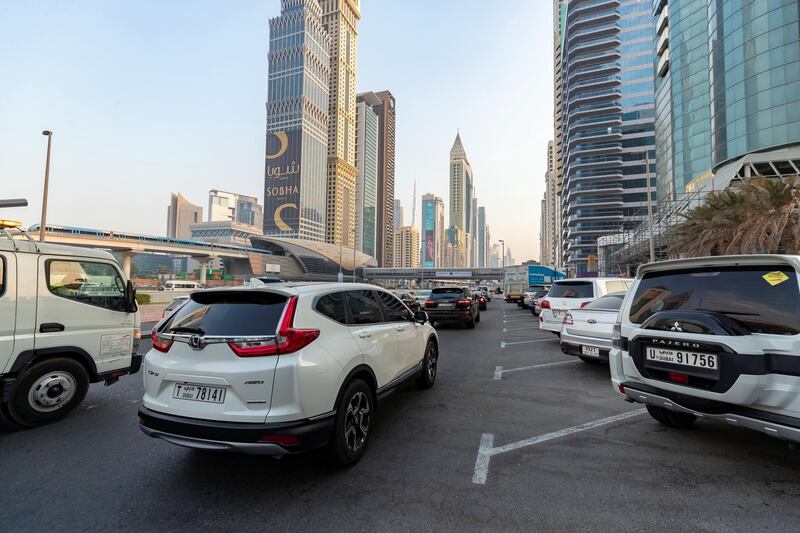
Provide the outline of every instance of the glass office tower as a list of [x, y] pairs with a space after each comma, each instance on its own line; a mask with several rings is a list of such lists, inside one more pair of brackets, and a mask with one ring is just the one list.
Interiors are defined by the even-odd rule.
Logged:
[[652, 1], [572, 0], [568, 3], [561, 61], [563, 103], [562, 107], [564, 144], [563, 153], [562, 219], [563, 257], [565, 264], [578, 275], [589, 275], [595, 270], [598, 237], [619, 232], [634, 226], [646, 216], [647, 190], [645, 159], [650, 161], [650, 173], [654, 178], [654, 94]]
[[800, 0], [764, 0], [752, 1], [730, 0], [657, 0], [655, 4], [657, 112], [656, 125], [659, 199], [679, 199], [689, 192], [699, 189], [722, 189], [733, 179], [757, 175], [777, 176], [796, 174], [800, 164]]

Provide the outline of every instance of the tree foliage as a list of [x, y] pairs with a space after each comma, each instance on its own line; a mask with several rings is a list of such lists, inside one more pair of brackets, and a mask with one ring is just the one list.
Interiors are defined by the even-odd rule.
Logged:
[[672, 232], [674, 241], [669, 250], [669, 255], [676, 257], [694, 257], [718, 255], [775, 253], [800, 254], [800, 179], [796, 176], [784, 179], [759, 177], [747, 179], [739, 187], [709, 194], [704, 204], [693, 209], [684, 215], [685, 220], [675, 226]]

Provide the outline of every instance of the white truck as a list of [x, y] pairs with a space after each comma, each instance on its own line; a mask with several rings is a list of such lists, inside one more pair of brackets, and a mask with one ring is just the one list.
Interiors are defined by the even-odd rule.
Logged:
[[0, 422], [23, 427], [33, 427], [60, 419], [82, 401], [90, 383], [103, 382], [108, 386], [124, 375], [137, 373], [142, 359], [136, 352], [141, 335], [139, 315], [132, 284], [127, 280], [114, 257], [108, 252], [84, 248], [35, 242], [25, 234], [15, 235], [8, 229], [18, 225], [0, 220]]

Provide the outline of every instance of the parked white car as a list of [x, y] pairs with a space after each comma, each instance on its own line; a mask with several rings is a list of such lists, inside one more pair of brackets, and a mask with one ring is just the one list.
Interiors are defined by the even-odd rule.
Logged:
[[578, 309], [599, 297], [614, 292], [627, 291], [632, 283], [632, 279], [616, 278], [585, 278], [579, 279], [556, 280], [550, 288], [546, 297], [540, 300], [539, 329], [561, 335], [564, 317], [569, 310]]
[[137, 373], [142, 357], [136, 353], [141, 333], [139, 316], [133, 286], [126, 279], [114, 257], [108, 252], [77, 247], [35, 242], [31, 240], [5, 238], [0, 232], [0, 417], [20, 426], [32, 427], [58, 420], [77, 406], [85, 397], [90, 383], [105, 382], [108, 386], [124, 375]]
[[576, 356], [587, 362], [608, 361], [609, 352], [612, 347], [612, 339], [613, 327], [616, 322], [618, 313], [626, 292], [616, 292], [605, 295], [590, 302], [579, 309], [575, 309], [567, 312], [563, 320], [563, 328], [561, 334], [561, 349], [563, 353]]
[[800, 442], [800, 288], [798, 284], [799, 256], [751, 255], [747, 256], [724, 256], [668, 261], [645, 265], [639, 268], [636, 280], [621, 308], [610, 358], [610, 372], [614, 388], [628, 400], [645, 404], [652, 417], [663, 424], [687, 428], [699, 417], [751, 429], [794, 442]]
[[141, 431], [150, 436], [192, 448], [279, 456], [328, 445], [340, 464], [351, 464], [363, 456], [371, 431], [377, 400], [407, 381], [415, 381], [422, 389], [432, 387], [436, 379], [439, 341], [424, 312], [414, 314], [393, 294], [371, 285], [331, 283], [290, 283], [199, 291], [152, 331], [153, 349], [146, 354], [144, 366], [144, 398], [139, 414]]

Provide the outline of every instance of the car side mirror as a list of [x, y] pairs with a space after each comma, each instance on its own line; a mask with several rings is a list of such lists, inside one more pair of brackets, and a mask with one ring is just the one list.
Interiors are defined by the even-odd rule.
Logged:
[[425, 311], [421, 311], [421, 310], [414, 313], [414, 321], [421, 324], [425, 324], [429, 320], [428, 315]]
[[126, 312], [134, 313], [138, 311], [138, 306], [136, 300], [136, 291], [131, 281], [129, 279], [126, 284], [124, 293], [125, 301], [125, 308]]

